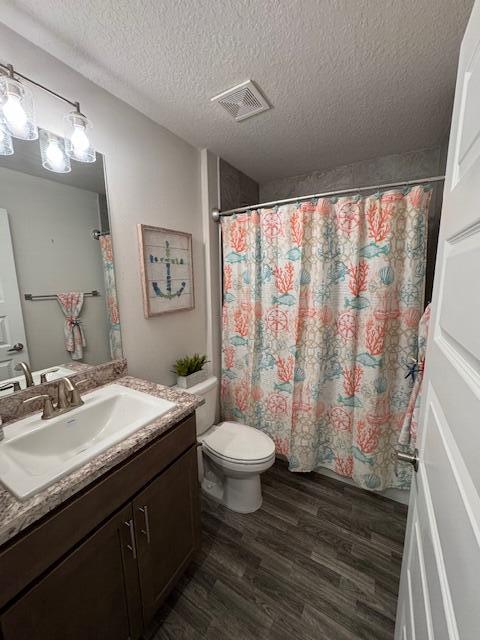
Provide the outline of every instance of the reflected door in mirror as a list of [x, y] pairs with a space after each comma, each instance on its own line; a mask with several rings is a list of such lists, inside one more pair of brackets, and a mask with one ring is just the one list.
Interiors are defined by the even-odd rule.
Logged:
[[18, 375], [14, 368], [21, 361], [30, 364], [28, 350], [26, 346], [26, 340], [24, 324], [17, 279], [16, 269], [7, 211], [0, 208], [0, 387], [2, 382]]

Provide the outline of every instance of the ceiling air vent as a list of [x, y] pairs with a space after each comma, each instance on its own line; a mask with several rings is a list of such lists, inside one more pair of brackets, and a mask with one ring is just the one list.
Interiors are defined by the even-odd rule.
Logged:
[[241, 121], [271, 108], [266, 100], [251, 80], [248, 80], [212, 98], [211, 102], [217, 102], [226, 109], [227, 112], [237, 121]]

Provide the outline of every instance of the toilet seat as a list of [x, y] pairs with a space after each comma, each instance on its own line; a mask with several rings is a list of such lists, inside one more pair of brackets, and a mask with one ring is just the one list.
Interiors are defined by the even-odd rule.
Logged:
[[247, 465], [257, 465], [272, 459], [275, 454], [275, 447], [271, 438], [262, 432], [252, 427], [239, 423], [226, 421], [214, 426], [198, 438], [208, 453], [217, 458], [226, 462]]
[[205, 450], [212, 458], [217, 459], [226, 463], [233, 463], [246, 466], [251, 465], [259, 465], [265, 462], [269, 461], [275, 457], [274, 454], [261, 459], [246, 461], [242, 459], [224, 456], [215, 451], [208, 447], [209, 446], [204, 445]]

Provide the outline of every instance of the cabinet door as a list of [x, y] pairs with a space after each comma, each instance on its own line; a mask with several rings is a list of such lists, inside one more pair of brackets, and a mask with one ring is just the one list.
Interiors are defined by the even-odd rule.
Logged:
[[191, 559], [199, 543], [199, 497], [196, 447], [192, 447], [146, 488], [133, 502], [134, 516], [138, 550], [138, 563], [144, 622], [148, 623]]
[[135, 548], [133, 537], [132, 511], [130, 505], [116, 514], [24, 595], [1, 616], [2, 639], [7, 640], [67, 640], [118, 640], [138, 637], [141, 632], [140, 609]]

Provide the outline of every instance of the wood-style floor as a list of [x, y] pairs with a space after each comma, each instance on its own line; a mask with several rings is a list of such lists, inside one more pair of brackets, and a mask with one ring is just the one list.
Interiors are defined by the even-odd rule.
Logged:
[[202, 499], [203, 542], [201, 551], [161, 610], [145, 640], [186, 639], [222, 639], [323, 640], [392, 640], [406, 518], [406, 506], [317, 474], [296, 474], [288, 472], [284, 463], [278, 462], [262, 478], [264, 506], [254, 514], [242, 515], [231, 512], [206, 498]]

